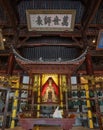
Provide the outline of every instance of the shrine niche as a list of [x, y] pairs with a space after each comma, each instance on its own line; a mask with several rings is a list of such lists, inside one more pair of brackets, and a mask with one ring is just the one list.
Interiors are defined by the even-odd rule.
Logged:
[[42, 99], [42, 102], [53, 103], [57, 103], [59, 99], [59, 88], [52, 78], [53, 77], [49, 77], [48, 79], [42, 87], [41, 95]]
[[[45, 59], [41, 60], [43, 59], [36, 60], [36, 59], [34, 60], [28, 59], [24, 57], [22, 57], [13, 47], [12, 49], [15, 56], [15, 58], [17, 62], [24, 70], [30, 74], [30, 73], [34, 74], [35, 73], [42, 74], [46, 73], [59, 74], [68, 74], [69, 76], [73, 74], [73, 72], [75, 72], [80, 66], [84, 61], [88, 50], [88, 48], [86, 49], [85, 50], [82, 54], [75, 58], [71, 59], [56, 59], [56, 58], [52, 60], [53, 59]], [[63, 54], [65, 52], [64, 50]], [[69, 55], [68, 56], [69, 58]]]

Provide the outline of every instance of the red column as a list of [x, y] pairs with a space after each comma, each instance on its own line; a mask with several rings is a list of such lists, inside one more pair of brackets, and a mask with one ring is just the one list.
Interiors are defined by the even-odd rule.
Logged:
[[14, 60], [15, 62], [14, 54], [12, 53], [10, 53], [8, 60], [7, 71], [6, 69], [6, 74], [11, 75], [12, 75], [13, 70], [14, 66]]
[[91, 55], [88, 53], [86, 56], [86, 71], [88, 75], [93, 75], [94, 73], [92, 61]]
[[[98, 122], [100, 129], [101, 130], [102, 130], [102, 123], [101, 116], [100, 107], [98, 103], [98, 98], [95, 84], [93, 85], [93, 89], [95, 96], [95, 101], [96, 109], [96, 113], [98, 118]], [[92, 75], [90, 76], [94, 75], [93, 64], [92, 63], [92, 59], [90, 54], [87, 54], [86, 59], [86, 67], [87, 75]], [[89, 82], [91, 82], [90, 80]]]

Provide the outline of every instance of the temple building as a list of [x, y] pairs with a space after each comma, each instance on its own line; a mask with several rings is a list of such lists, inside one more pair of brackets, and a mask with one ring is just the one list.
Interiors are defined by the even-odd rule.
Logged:
[[56, 129], [61, 130], [91, 130], [89, 129], [103, 130], [103, 38], [102, 40], [103, 32], [103, 0], [31, 0], [0, 0], [0, 129], [3, 130], [20, 130], [44, 130]]

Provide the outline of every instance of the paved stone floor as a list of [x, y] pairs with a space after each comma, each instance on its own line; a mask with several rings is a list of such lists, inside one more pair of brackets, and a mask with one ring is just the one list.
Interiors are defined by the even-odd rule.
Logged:
[[98, 128], [99, 129], [95, 128], [96, 129], [92, 128], [92, 129], [80, 126], [81, 127], [74, 127], [70, 130], [101, 130]]
[[[40, 129], [35, 129], [35, 128], [32, 130], [61, 130], [61, 128], [57, 127], [41, 127]], [[99, 129], [92, 129], [83, 127], [79, 126], [81, 127], [74, 127], [71, 129], [69, 130], [101, 130]], [[4, 129], [7, 130], [25, 130], [20, 127], [16, 127], [14, 128]], [[1, 129], [0, 128], [0, 130], [1, 130]]]

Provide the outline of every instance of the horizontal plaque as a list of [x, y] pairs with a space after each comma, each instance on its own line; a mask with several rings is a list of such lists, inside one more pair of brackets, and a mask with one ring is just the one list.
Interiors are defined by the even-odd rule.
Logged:
[[27, 10], [26, 12], [27, 16], [27, 20], [28, 30], [31, 31], [73, 31], [74, 29], [75, 18], [76, 12], [75, 10]]

